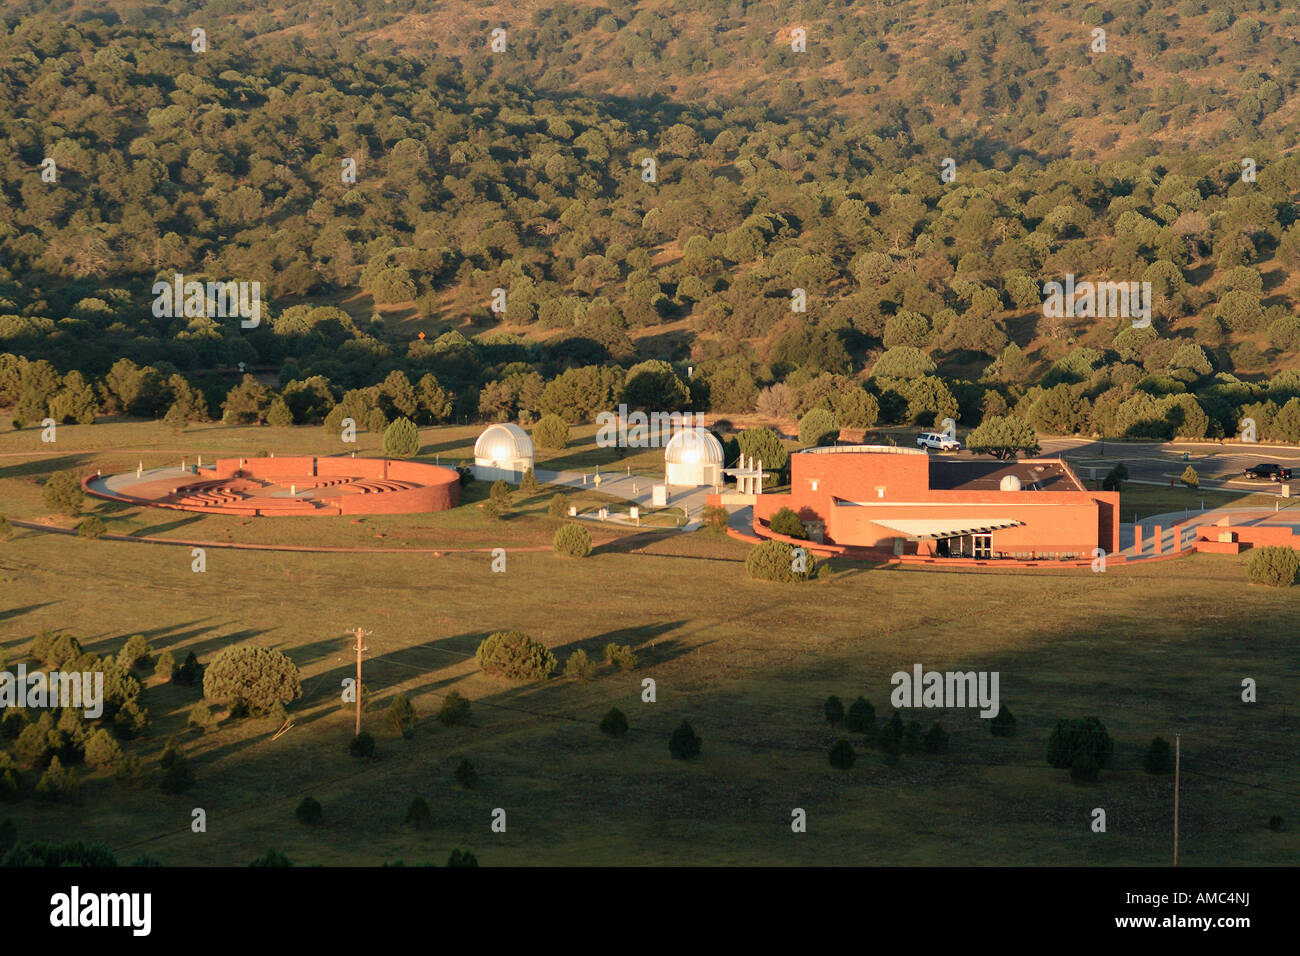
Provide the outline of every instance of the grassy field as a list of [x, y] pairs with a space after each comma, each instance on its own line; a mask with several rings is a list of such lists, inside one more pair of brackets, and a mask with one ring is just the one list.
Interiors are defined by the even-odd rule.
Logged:
[[[1250, 587], [1241, 557], [1203, 556], [1106, 572], [889, 570], [831, 561], [819, 580], [797, 587], [748, 581], [742, 543], [708, 533], [628, 535], [575, 562], [547, 553], [511, 553], [505, 573], [492, 573], [488, 554], [355, 555], [212, 551], [204, 575], [191, 572], [188, 550], [18, 531], [0, 550], [0, 641], [12, 669], [42, 626], [68, 631], [94, 652], [114, 652], [135, 632], [180, 658], [191, 649], [205, 662], [223, 647], [248, 641], [285, 650], [303, 670], [304, 697], [290, 709], [297, 726], [276, 740], [271, 720], [226, 720], [206, 735], [184, 727], [200, 691], [149, 681], [143, 699], [153, 721], [148, 736], [132, 744], [153, 768], [169, 735], [181, 736], [198, 774], [195, 788], [177, 798], [84, 771], [82, 805], [42, 807], [31, 800], [35, 774], [24, 773], [24, 798], [0, 809], [24, 838], [103, 840], [125, 861], [145, 852], [167, 864], [243, 864], [275, 846], [301, 865], [443, 860], [453, 846], [473, 848], [483, 864], [1165, 864], [1171, 856], [1172, 780], [1143, 773], [1140, 755], [1153, 736], [1183, 735], [1182, 859], [1185, 864], [1293, 864], [1299, 850], [1294, 726], [1300, 667], [1295, 640], [1297, 594]], [[840, 735], [821, 716], [826, 695], [866, 696], [887, 719], [891, 674], [919, 663], [931, 670], [998, 670], [1002, 702], [1020, 721], [1016, 738], [994, 739], [975, 711], [916, 711], [925, 726], [938, 719], [952, 736], [948, 754], [904, 757], [896, 768], [852, 735], [860, 759], [848, 772], [830, 768], [826, 751]], [[596, 681], [514, 685], [478, 672], [472, 652], [489, 631], [521, 628], [553, 648], [562, 663], [578, 647], [599, 658], [607, 641], [634, 645], [642, 664], [627, 674], [603, 667]], [[1058, 717], [1098, 715], [1117, 742], [1114, 764], [1094, 786], [1077, 786], [1044, 762], [1045, 740]], [[340, 704], [341, 681], [354, 672], [347, 628], [367, 627], [365, 677], [372, 700], [363, 725], [379, 739], [378, 760], [363, 763], [346, 754], [353, 718]], [[399, 689], [409, 693], [422, 719], [409, 741], [385, 725], [382, 710]], [[431, 717], [452, 688], [473, 699], [472, 725], [445, 729]], [[666, 738], [686, 718], [703, 739], [703, 754], [689, 764], [670, 759]], [[10, 491], [50, 466], [14, 458], [0, 460], [0, 491], [11, 514]], [[612, 705], [627, 713], [632, 730], [621, 742], [601, 736], [596, 724]], [[416, 832], [401, 822], [416, 794], [433, 808], [433, 827]], [[250, 438], [227, 428], [211, 435], [214, 450], [251, 453]], [[299, 825], [292, 811], [307, 794], [324, 804], [323, 823]], [[481, 780], [466, 791], [451, 776], [461, 756], [474, 761]], [[531, 539], [522, 519], [501, 524], [497, 540]], [[1259, 703], [1240, 702], [1241, 680], [1258, 681]], [[1094, 807], [1106, 808], [1108, 833], [1088, 829]], [[805, 808], [809, 832], [791, 833], [790, 813]], [[194, 807], [207, 811], [208, 833], [189, 830]], [[489, 829], [494, 808], [507, 811], [506, 834]], [[641, 702], [642, 679], [656, 681], [657, 702]], [[1275, 813], [1288, 819], [1288, 833], [1264, 826]]]

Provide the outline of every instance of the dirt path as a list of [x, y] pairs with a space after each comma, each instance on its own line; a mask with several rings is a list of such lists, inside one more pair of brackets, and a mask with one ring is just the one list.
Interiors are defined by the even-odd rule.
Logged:
[[[147, 543], [173, 546], [291, 552], [364, 554], [371, 553], [430, 554], [437, 556], [459, 553], [493, 553], [494, 547], [470, 548], [419, 548], [323, 546], [248, 543], [175, 539], [146, 536], [137, 536], [106, 533], [100, 537], [104, 540]], [[10, 525], [46, 533], [76, 536], [78, 531], [35, 522], [11, 519]], [[548, 552], [554, 549], [549, 545], [503, 548], [507, 553]], [[616, 535], [598, 540], [593, 535], [593, 549], [631, 535]]]

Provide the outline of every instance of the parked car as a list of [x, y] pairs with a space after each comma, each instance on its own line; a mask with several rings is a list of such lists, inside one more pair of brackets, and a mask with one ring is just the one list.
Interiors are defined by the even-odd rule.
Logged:
[[940, 433], [921, 433], [916, 440], [917, 446], [929, 449], [938, 449], [942, 451], [959, 451], [963, 446], [959, 439]]
[[1275, 463], [1263, 463], [1245, 469], [1242, 474], [1245, 479], [1268, 479], [1276, 482], [1292, 480], [1292, 469], [1284, 468]]

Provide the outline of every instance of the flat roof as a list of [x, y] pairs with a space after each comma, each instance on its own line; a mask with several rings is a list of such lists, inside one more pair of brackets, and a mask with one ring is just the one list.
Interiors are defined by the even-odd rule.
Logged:
[[1062, 491], [1083, 491], [1087, 490], [1066, 463], [1060, 459], [1029, 459], [1014, 461], [1005, 461], [932, 457], [930, 469], [930, 488], [937, 490], [999, 490], [1004, 476], [1013, 475], [1019, 479], [1023, 490]]

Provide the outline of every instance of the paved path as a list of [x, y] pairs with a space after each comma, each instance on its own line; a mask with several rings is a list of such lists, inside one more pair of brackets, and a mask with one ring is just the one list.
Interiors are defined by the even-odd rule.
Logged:
[[[594, 484], [595, 472], [537, 470], [534, 474], [539, 482], [599, 492], [623, 499], [647, 511], [652, 509], [652, 486], [662, 481], [652, 477], [607, 471], [600, 472], [600, 485]], [[683, 508], [689, 520], [681, 530], [690, 531], [700, 528], [707, 495], [713, 493], [712, 487], [685, 488], [669, 488], [667, 506]], [[627, 524], [630, 519], [611, 513], [610, 519]]]

